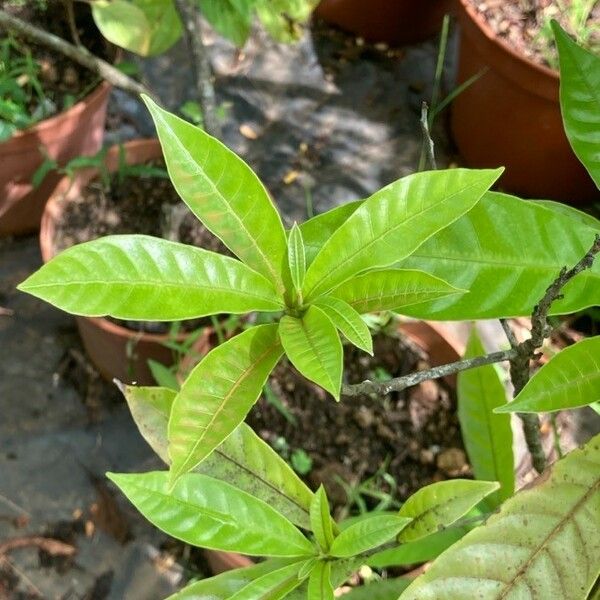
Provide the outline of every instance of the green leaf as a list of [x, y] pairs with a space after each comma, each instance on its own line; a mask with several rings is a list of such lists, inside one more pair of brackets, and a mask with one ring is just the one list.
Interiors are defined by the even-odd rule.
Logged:
[[369, 329], [356, 310], [344, 301], [336, 297], [330, 296], [323, 296], [316, 301], [315, 305], [319, 307], [342, 334], [354, 345], [372, 355], [373, 355], [372, 337]]
[[600, 506], [600, 436], [596, 436], [581, 450], [575, 450], [553, 466], [547, 475], [539, 479], [536, 486], [521, 491], [504, 503], [497, 514], [491, 515], [486, 524], [473, 530], [438, 558], [426, 572], [415, 580], [403, 595], [401, 600], [464, 600], [468, 598], [487, 600], [530, 598], [572, 600], [584, 600], [596, 579], [600, 562], [600, 537], [598, 533]]
[[18, 286], [19, 290], [29, 293], [73, 314], [94, 317], [108, 315], [119, 319], [161, 321], [190, 319], [222, 312], [239, 314], [255, 310], [264, 311], [279, 311], [283, 306], [269, 281], [240, 262], [203, 249], [142, 235], [114, 235], [91, 241], [69, 248], [55, 257]]
[[318, 4], [319, 0], [254, 0], [256, 11], [259, 19], [264, 27], [272, 38], [278, 42], [291, 43], [299, 40], [304, 32], [303, 26], [309, 18], [314, 7]]
[[439, 278], [417, 270], [386, 269], [378, 271], [372, 271], [353, 278], [344, 283], [332, 292], [332, 296], [345, 301], [360, 314], [390, 310], [402, 312], [405, 307], [425, 301], [441, 298], [457, 294], [464, 294], [465, 290], [458, 289]]
[[402, 565], [409, 565], [421, 563], [434, 559], [460, 539], [470, 530], [466, 527], [462, 527], [455, 526], [436, 532], [412, 542], [404, 543], [396, 547], [380, 551], [367, 558], [365, 562], [370, 566], [378, 568], [383, 568]]
[[292, 590], [301, 585], [302, 581], [298, 576], [298, 573], [304, 562], [297, 562], [295, 563], [270, 572], [256, 579], [230, 597], [229, 600], [278, 600], [287, 596]]
[[297, 559], [276, 559], [267, 560], [246, 568], [230, 570], [218, 575], [197, 581], [187, 586], [180, 591], [168, 597], [167, 600], [229, 600], [232, 595], [263, 575], [279, 569], [291, 563], [298, 563]]
[[551, 22], [559, 54], [560, 74], [560, 103], [565, 131], [575, 153], [590, 174], [596, 184], [600, 189], [600, 58], [576, 44], [555, 20]]
[[333, 600], [334, 596], [334, 592], [331, 580], [331, 562], [319, 561], [315, 566], [310, 575], [307, 598], [309, 600]]
[[91, 4], [92, 14], [97, 27], [106, 39], [119, 46], [142, 56], [152, 56], [163, 53], [169, 48], [180, 38], [182, 31], [181, 23], [172, 0], [94, 0]]
[[191, 473], [183, 475], [171, 489], [167, 471], [136, 474], [122, 474], [108, 473], [107, 475], [150, 522], [169, 535], [190, 544], [211, 549], [244, 553], [252, 555], [289, 557], [313, 555], [315, 549], [296, 527], [267, 504], [226, 483], [201, 474]]
[[[494, 365], [487, 365], [459, 373], [457, 382], [458, 414], [462, 434], [475, 477], [481, 480], [496, 481], [500, 483], [500, 489], [486, 499], [486, 504], [492, 509], [514, 493], [515, 478], [514, 473], [513, 440], [510, 417], [494, 414], [494, 409], [506, 403], [506, 391], [498, 367]], [[477, 330], [473, 326], [466, 350], [465, 359], [484, 355], [486, 352], [477, 334]]]
[[358, 200], [341, 205], [308, 220], [300, 225], [300, 229], [302, 233], [304, 242], [307, 267], [311, 264], [322, 247], [334, 233], [364, 201]]
[[[575, 265], [592, 245], [596, 231], [582, 225], [578, 219], [553, 211], [540, 204], [489, 191], [470, 212], [427, 242], [410, 257], [397, 265], [402, 268], [418, 268], [444, 279], [457, 288], [468, 289], [468, 294], [452, 296], [408, 307], [403, 313], [417, 318], [449, 320], [467, 320], [531, 315], [534, 307], [563, 267]], [[592, 268], [581, 273], [565, 286], [563, 299], [552, 304], [551, 314], [564, 314], [595, 305], [600, 297], [600, 260]], [[506, 232], [519, 232], [515, 236]]]
[[[330, 578], [334, 589], [335, 589], [344, 583], [352, 573], [358, 569], [364, 562], [355, 558], [344, 559], [328, 561], [331, 565], [331, 574]], [[308, 582], [305, 581], [301, 586], [288, 595], [287, 600], [306, 600], [308, 592]]]
[[281, 341], [286, 354], [291, 362], [302, 375], [318, 384], [333, 395], [335, 399], [339, 401], [343, 363], [343, 355], [341, 342], [335, 327], [324, 313], [317, 306], [310, 306], [301, 319], [289, 316], [282, 317], [279, 326]]
[[364, 584], [343, 595], [343, 600], [397, 600], [399, 596], [408, 586], [412, 581], [409, 579], [396, 578], [392, 579], [384, 579]]
[[200, 0], [199, 4], [203, 15], [213, 28], [220, 34], [241, 48], [246, 42], [249, 36], [251, 30], [252, 20], [251, 2], [247, 0]]
[[548, 210], [559, 213], [578, 221], [583, 225], [595, 229], [600, 230], [600, 221], [592, 215], [565, 204], [559, 202], [548, 200], [535, 200], [536, 204], [540, 205]]
[[305, 299], [311, 300], [336, 287], [365, 270], [389, 266], [413, 253], [423, 242], [470, 210], [500, 175], [501, 170], [483, 170], [453, 169], [414, 174], [392, 183], [370, 197], [338, 228], [324, 245], [308, 269], [306, 275], [304, 289]]
[[190, 374], [184, 383], [173, 404], [168, 426], [169, 454], [171, 461], [171, 481], [198, 465], [243, 421], [252, 406], [258, 398], [269, 374], [283, 353], [278, 337], [276, 323], [252, 327], [209, 352]]
[[149, 358], [147, 363], [153, 378], [158, 385], [162, 387], [168, 388], [177, 392], [180, 388], [180, 384], [175, 373], [174, 374], [173, 369], [166, 366], [159, 362]]
[[410, 542], [434, 533], [441, 527], [450, 525], [466, 514], [487, 496], [500, 488], [498, 482], [477, 481], [456, 479], [434, 483], [422, 488], [408, 498], [399, 511], [399, 516], [413, 519], [400, 534], [399, 540], [403, 542]]
[[330, 555], [338, 557], [348, 557], [355, 556], [383, 544], [393, 538], [410, 523], [411, 519], [401, 516], [375, 513], [342, 530], [334, 540], [330, 550]]
[[[241, 423], [194, 471], [234, 484], [238, 488], [264, 501], [297, 525], [310, 530], [309, 509], [314, 495], [288, 464], [245, 423]], [[176, 393], [169, 389], [148, 387], [122, 386], [121, 390], [126, 399], [133, 418], [141, 434], [151, 447], [166, 464], [170, 464], [167, 449], [167, 427], [170, 412]]]
[[527, 412], [551, 412], [581, 407], [600, 400], [600, 336], [590, 337], [564, 349], [554, 356], [535, 374], [512, 402], [496, 409], [496, 413]]
[[304, 279], [306, 270], [306, 261], [304, 245], [301, 231], [295, 222], [289, 234], [288, 247], [288, 261], [292, 282], [296, 291], [300, 293]]
[[330, 514], [330, 508], [323, 484], [317, 490], [314, 495], [310, 507], [310, 516], [311, 528], [320, 547], [324, 552], [328, 551], [334, 539], [334, 535], [332, 521]]
[[284, 292], [284, 282], [289, 278], [287, 262], [287, 241], [281, 220], [264, 186], [247, 164], [219, 141], [201, 130], [163, 109], [146, 96], [142, 96], [154, 120], [172, 183], [183, 200], [208, 229], [221, 239], [230, 250], [249, 266], [275, 283], [280, 294]]

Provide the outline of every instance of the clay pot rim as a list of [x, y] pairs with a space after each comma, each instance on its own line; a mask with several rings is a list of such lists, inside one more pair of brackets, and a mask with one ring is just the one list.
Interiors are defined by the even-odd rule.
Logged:
[[[62, 177], [46, 204], [42, 217], [39, 236], [39, 241], [42, 258], [45, 264], [55, 256], [53, 245], [53, 229], [50, 225], [59, 221], [65, 206], [64, 194], [70, 187], [78, 182], [83, 186], [96, 177], [99, 171], [95, 168], [86, 168], [78, 172], [72, 183], [68, 176]], [[173, 337], [168, 333], [153, 333], [129, 329], [115, 323], [104, 317], [90, 317], [76, 316], [76, 318], [84, 318], [97, 327], [121, 338], [154, 341], [160, 343], [170, 340], [183, 341], [188, 336], [185, 332]], [[151, 150], [156, 149], [156, 157], [162, 156], [161, 144], [157, 138], [139, 138], [122, 143], [125, 153], [141, 148]], [[109, 148], [105, 160], [110, 173], [115, 171], [115, 166], [109, 163], [118, 158], [120, 144], [115, 144]]]
[[473, 6], [470, 0], [459, 0], [460, 4], [465, 12], [489, 42], [523, 66], [532, 69], [541, 76], [547, 79], [551, 79], [554, 83], [558, 83], [559, 79], [559, 71], [538, 63], [527, 57], [519, 53], [497, 35], [489, 25], [487, 21]]
[[40, 132], [57, 127], [57, 123], [65, 118], [70, 119], [74, 119], [85, 110], [86, 106], [95, 102], [97, 98], [110, 91], [112, 85], [103, 80], [88, 94], [82, 98], [71, 107], [34, 124], [27, 128], [16, 132], [9, 138], [0, 144], [0, 152], [2, 149], [3, 145], [15, 140], [20, 140], [27, 137], [36, 136]]

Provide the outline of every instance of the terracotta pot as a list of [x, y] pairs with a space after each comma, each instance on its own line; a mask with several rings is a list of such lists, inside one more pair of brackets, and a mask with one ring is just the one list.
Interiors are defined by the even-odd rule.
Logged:
[[451, 0], [370, 0], [322, 0], [314, 12], [322, 19], [347, 31], [358, 35], [371, 42], [383, 42], [396, 46], [413, 43], [427, 39], [439, 32], [444, 14], [451, 10]]
[[38, 189], [33, 189], [30, 179], [45, 159], [38, 148], [44, 147], [49, 155], [61, 165], [78, 156], [93, 155], [102, 147], [107, 105], [111, 87], [108, 83], [101, 83], [93, 92], [69, 109], [14, 135], [7, 141], [0, 143], [0, 235], [16, 235], [35, 231], [39, 228], [41, 216], [47, 199], [60, 180], [60, 175], [54, 173], [48, 174]]
[[[465, 345], [458, 338], [453, 331], [442, 322], [408, 321], [400, 324], [400, 330], [427, 353], [431, 360], [431, 366], [436, 366], [459, 360], [464, 352]], [[215, 575], [230, 570], [254, 565], [251, 558], [239, 554], [205, 549], [204, 553], [210, 566]], [[456, 376], [446, 378], [450, 385], [455, 385]], [[417, 568], [415, 577], [419, 572]]]
[[[165, 342], [173, 340], [168, 334], [153, 334], [133, 331], [102, 318], [76, 317], [77, 324], [86, 352], [102, 376], [109, 381], [116, 378], [125, 383], [137, 383], [141, 385], [151, 385], [155, 383], [148, 366], [148, 359], [153, 359], [167, 365], [172, 365], [174, 360], [173, 351], [165, 346]], [[47, 203], [41, 220], [40, 237], [40, 244], [43, 261], [47, 262], [56, 254], [55, 239], [56, 225], [60, 222], [65, 205], [71, 199], [80, 195], [82, 189], [98, 174], [96, 169], [87, 169], [79, 172], [73, 182], [65, 177], [59, 182]], [[163, 156], [158, 139], [128, 141], [124, 146], [127, 164], [140, 164]], [[197, 352], [208, 352], [211, 342], [212, 328], [206, 327], [197, 344]], [[118, 167], [119, 147], [114, 145], [107, 154], [106, 163], [109, 170], [114, 172]], [[186, 336], [182, 333], [176, 340], [181, 342]]]
[[505, 166], [506, 170], [499, 184], [501, 188], [530, 198], [551, 198], [574, 204], [580, 204], [599, 199], [600, 195], [589, 176], [572, 151], [563, 129], [559, 100], [559, 73], [540, 65], [517, 53], [496, 35], [468, 0], [460, 0], [457, 11], [462, 31], [459, 54], [459, 82], [465, 81], [473, 75], [487, 69], [481, 77], [457, 97], [452, 104], [451, 127], [458, 148], [467, 165], [473, 167], [490, 167]]

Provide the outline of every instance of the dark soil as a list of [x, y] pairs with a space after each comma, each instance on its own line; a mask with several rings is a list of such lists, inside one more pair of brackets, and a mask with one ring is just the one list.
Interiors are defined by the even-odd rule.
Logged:
[[[23, 50], [29, 50], [40, 67], [39, 77], [45, 95], [56, 107], [55, 113], [66, 109], [89, 93], [101, 80], [98, 76], [60, 54], [56, 54], [44, 47], [19, 38], [19, 44]], [[31, 1], [25, 2], [21, 7], [11, 0], [0, 0], [0, 7], [10, 13], [48, 32], [56, 35], [69, 42], [73, 42], [73, 36], [69, 27], [63, 2], [53, 0], [46, 3], [46, 8], [42, 9], [39, 2]], [[79, 2], [74, 3], [76, 29], [82, 44], [95, 55], [112, 62], [116, 54], [115, 50], [103, 37], [94, 24], [89, 6]], [[0, 36], [4, 37], [7, 33], [0, 27]], [[32, 105], [31, 112], [37, 107]]]
[[[54, 244], [55, 251], [59, 252], [73, 245], [113, 234], [146, 234], [200, 247], [231, 256], [224, 244], [201, 224], [181, 200], [169, 179], [150, 176], [125, 177], [121, 181], [118, 175], [111, 175], [108, 188], [98, 179], [94, 180], [84, 189], [82, 194], [71, 200], [65, 205], [61, 220], [57, 223]], [[170, 328], [170, 323], [125, 322], [113, 320], [131, 329], [167, 334]], [[206, 318], [183, 322], [186, 330], [192, 330], [207, 324]]]
[[[285, 360], [275, 369], [269, 385], [298, 423], [293, 426], [278, 409], [261, 398], [248, 417], [248, 422], [262, 438], [275, 448], [281, 448], [281, 437], [285, 438], [290, 452], [301, 448], [312, 458], [313, 468], [305, 479], [313, 490], [322, 482], [326, 488], [331, 501], [337, 511], [346, 510], [347, 497], [340, 479], [354, 486], [379, 473], [372, 487], [391, 493], [396, 501], [402, 501], [422, 486], [446, 478], [470, 476], [456, 413], [455, 391], [442, 382], [429, 381], [411, 389], [384, 397], [343, 397], [339, 404], [321, 389], [298, 374]], [[369, 379], [396, 377], [429, 366], [422, 355], [400, 339], [378, 333], [374, 338], [375, 357], [371, 356], [349, 345], [345, 346], [344, 371], [347, 383], [356, 383]], [[382, 466], [396, 484], [381, 476]]]
[[[557, 55], [549, 23], [551, 18], [557, 19], [570, 34], [575, 35], [571, 22], [565, 11], [561, 11], [554, 0], [469, 0], [498, 36], [517, 52], [539, 64], [557, 69]], [[585, 44], [590, 50], [600, 50], [600, 3], [596, 2], [587, 21], [586, 27], [591, 34]], [[575, 4], [574, 0], [565, 0], [566, 7]]]

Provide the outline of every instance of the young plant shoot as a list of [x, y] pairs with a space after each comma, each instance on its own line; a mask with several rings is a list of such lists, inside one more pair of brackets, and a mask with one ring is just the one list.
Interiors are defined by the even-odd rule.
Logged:
[[[267, 190], [247, 164], [216, 139], [145, 98], [160, 139], [169, 175], [181, 198], [204, 225], [238, 258], [147, 236], [117, 234], [66, 249], [18, 287], [72, 314], [135, 320], [173, 321], [223, 313], [270, 312], [270, 323], [252, 326], [213, 349], [191, 372], [179, 390], [127, 386], [122, 389], [141, 434], [166, 464], [169, 470], [137, 474], [108, 474], [111, 479], [150, 522], [174, 537], [197, 546], [267, 558], [255, 566], [193, 583], [172, 598], [262, 599], [294, 598], [333, 599], [334, 589], [361, 565], [412, 564], [441, 557], [413, 583], [403, 580], [374, 586], [371, 597], [414, 599], [587, 598], [600, 570], [600, 436], [565, 457], [534, 485], [514, 495], [512, 440], [508, 412], [551, 411], [584, 406], [600, 401], [599, 338], [586, 339], [556, 356], [524, 387], [514, 402], [505, 406], [501, 381], [493, 368], [486, 367], [459, 381], [459, 414], [478, 481], [462, 479], [435, 483], [419, 490], [396, 511], [375, 511], [335, 523], [323, 486], [313, 493], [289, 465], [243, 422], [265, 386], [269, 375], [284, 354], [298, 371], [340, 401], [343, 377], [343, 339], [372, 354], [371, 334], [361, 314], [388, 310], [428, 319], [474, 319], [530, 316], [561, 272], [543, 316], [571, 312], [596, 304], [600, 295], [600, 268], [593, 258], [600, 249], [599, 222], [572, 209], [551, 203], [526, 201], [490, 191], [503, 169], [474, 170], [459, 168], [418, 173], [393, 182], [366, 199], [341, 206], [286, 230]], [[587, 54], [556, 29], [564, 72], [561, 94], [568, 136], [593, 178], [599, 173], [600, 59]], [[535, 348], [523, 358], [518, 347], [501, 356], [529, 363]], [[469, 358], [483, 351], [475, 334], [469, 345]]]

